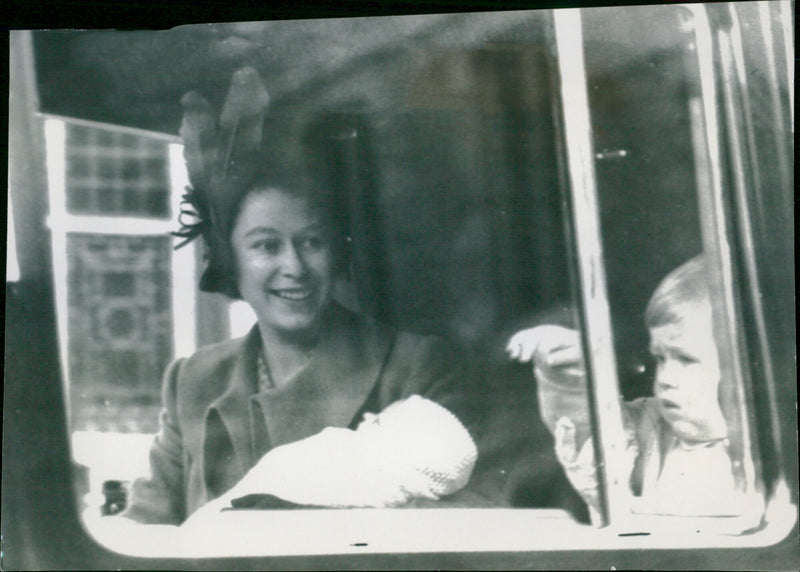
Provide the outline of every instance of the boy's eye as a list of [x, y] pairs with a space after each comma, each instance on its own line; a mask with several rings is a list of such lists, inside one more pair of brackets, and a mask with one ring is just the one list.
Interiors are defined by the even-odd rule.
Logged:
[[654, 364], [655, 369], [658, 370], [665, 368], [670, 360], [674, 360], [674, 356], [673, 356], [668, 352], [662, 352], [658, 353], [653, 353], [652, 356]]
[[685, 353], [680, 353], [676, 355], [676, 359], [680, 362], [685, 365], [689, 365], [698, 363], [700, 361], [695, 357]]

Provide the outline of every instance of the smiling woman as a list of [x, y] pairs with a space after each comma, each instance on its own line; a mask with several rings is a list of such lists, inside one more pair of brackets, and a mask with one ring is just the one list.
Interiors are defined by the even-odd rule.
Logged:
[[[313, 193], [310, 180], [298, 170], [289, 179], [263, 173], [270, 158], [259, 153], [260, 136], [247, 140], [248, 129], [260, 132], [263, 110], [254, 109], [259, 100], [242, 95], [257, 89], [260, 81], [254, 69], [237, 71], [222, 113], [220, 130], [213, 132], [213, 118], [199, 97], [183, 99], [187, 107], [182, 128], [190, 182], [182, 213], [195, 215], [177, 234], [189, 240], [201, 234], [210, 252], [200, 288], [241, 298], [254, 309], [258, 323], [245, 338], [200, 349], [193, 357], [176, 361], [165, 374], [160, 429], [150, 453], [151, 476], [133, 483], [131, 503], [121, 516], [147, 523], [180, 524], [209, 502], [198, 514], [205, 520], [241, 497], [256, 501], [325, 506], [397, 506], [418, 498], [435, 500], [464, 488], [475, 464], [478, 451], [467, 427], [475, 418], [469, 402], [475, 399], [466, 376], [449, 362], [439, 340], [397, 331], [344, 309], [333, 300], [334, 282], [346, 267], [345, 234], [335, 231], [332, 203]], [[201, 149], [194, 137], [207, 128], [216, 143]], [[386, 439], [390, 418], [401, 424], [393, 439]], [[234, 124], [237, 130], [226, 135], [225, 120]], [[408, 413], [389, 416], [389, 411], [398, 407]], [[384, 422], [362, 423], [367, 415]], [[412, 437], [425, 434], [425, 443]], [[450, 454], [425, 454], [436, 450]]]
[[[255, 310], [263, 341], [313, 347], [317, 338], [320, 315], [327, 306], [333, 293], [336, 252], [343, 247], [335, 248], [329, 222], [325, 219], [325, 211], [312, 203], [308, 197], [298, 196], [277, 188], [261, 187], [249, 193], [242, 204], [231, 237], [238, 278], [238, 288], [244, 300]], [[273, 370], [273, 376], [282, 381], [285, 376]], [[273, 368], [278, 367], [277, 359], [273, 359]]]

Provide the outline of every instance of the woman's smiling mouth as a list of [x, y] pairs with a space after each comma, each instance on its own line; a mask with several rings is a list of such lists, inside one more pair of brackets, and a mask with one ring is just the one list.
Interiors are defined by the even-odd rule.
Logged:
[[275, 296], [288, 301], [297, 302], [305, 301], [312, 297], [314, 290], [311, 288], [289, 288], [285, 289], [271, 289], [270, 293]]

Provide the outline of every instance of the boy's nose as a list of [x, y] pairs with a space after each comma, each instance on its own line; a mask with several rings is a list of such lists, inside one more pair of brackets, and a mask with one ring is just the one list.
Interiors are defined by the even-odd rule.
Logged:
[[656, 374], [656, 382], [659, 387], [665, 389], [673, 389], [677, 387], [679, 380], [679, 374], [671, 360], [668, 360], [658, 368]]

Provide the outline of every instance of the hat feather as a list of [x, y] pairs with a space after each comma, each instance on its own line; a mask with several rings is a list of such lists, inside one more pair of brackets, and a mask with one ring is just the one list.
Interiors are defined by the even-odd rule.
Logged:
[[190, 181], [194, 188], [207, 189], [210, 181], [210, 169], [217, 128], [212, 108], [209, 102], [197, 92], [192, 91], [185, 94], [181, 100], [183, 111], [183, 117], [179, 132], [184, 144], [184, 157]]
[[217, 181], [225, 178], [231, 161], [236, 159], [244, 153], [255, 151], [261, 143], [263, 123], [269, 101], [269, 96], [256, 70], [251, 67], [245, 67], [234, 73], [228, 93], [221, 112], [216, 146], [218, 154], [216, 158], [213, 179]]
[[[176, 249], [202, 235], [208, 245], [225, 233], [226, 216], [236, 199], [236, 180], [253, 160], [252, 155], [260, 148], [264, 120], [270, 98], [257, 71], [250, 66], [235, 71], [217, 124], [212, 106], [202, 95], [194, 91], [186, 93], [181, 100], [183, 117], [179, 132], [184, 144], [184, 156], [191, 185], [183, 197], [179, 219], [181, 229], [171, 234], [184, 239]], [[231, 166], [238, 167], [231, 173]]]

